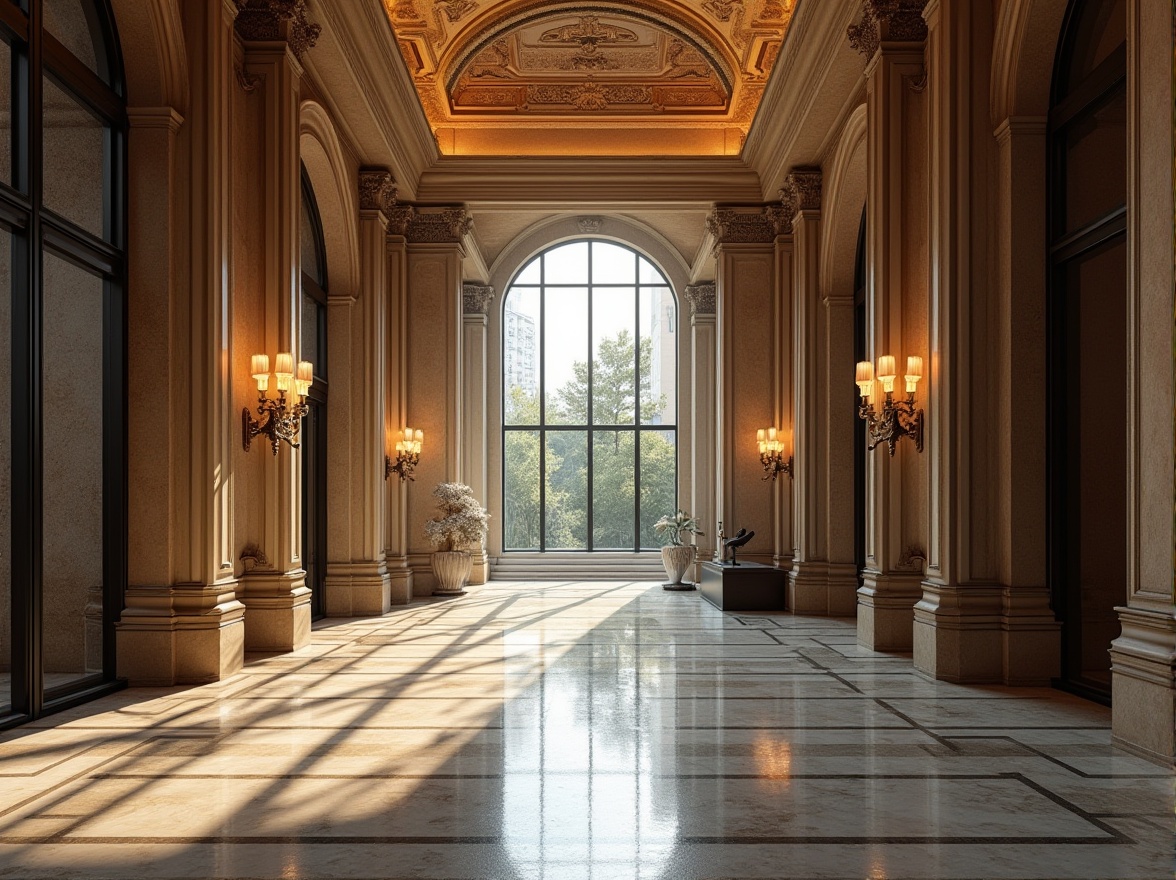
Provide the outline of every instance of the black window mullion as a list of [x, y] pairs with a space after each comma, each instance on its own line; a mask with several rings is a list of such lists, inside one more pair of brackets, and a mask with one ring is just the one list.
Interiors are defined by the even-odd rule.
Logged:
[[545, 283], [546, 255], [540, 257], [540, 283], [539, 358], [539, 391], [540, 397], [539, 458], [540, 495], [539, 552], [546, 552], [546, 532], [547, 516], [546, 493], [546, 464], [547, 438], [546, 434], [547, 414], [545, 346], [546, 338], [546, 305], [547, 291]]
[[594, 369], [593, 331], [594, 303], [593, 268], [594, 250], [593, 243], [588, 241], [588, 275], [587, 296], [588, 300], [587, 341], [588, 362], [587, 367], [587, 400], [586, 404], [587, 438], [586, 470], [587, 478], [586, 495], [587, 513], [586, 522], [587, 526], [586, 549], [592, 552], [595, 548], [594, 535], [594, 454], [595, 450], [594, 411]]
[[641, 416], [640, 325], [641, 293], [639, 256], [633, 252], [635, 288], [634, 315], [634, 421], [634, 468], [633, 472], [634, 486], [634, 552], [639, 552], [641, 546], [640, 463], [640, 440], [642, 421]]

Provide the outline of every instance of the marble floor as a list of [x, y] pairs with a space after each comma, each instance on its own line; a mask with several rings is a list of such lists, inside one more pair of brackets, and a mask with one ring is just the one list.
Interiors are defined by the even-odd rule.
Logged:
[[749, 878], [1172, 878], [1173, 874], [1173, 779], [1169, 771], [1111, 748], [1109, 710], [1056, 691], [957, 686], [923, 680], [907, 658], [858, 648], [853, 621], [719, 612], [694, 593], [665, 593], [654, 583], [492, 583], [459, 600], [411, 605], [378, 619], [321, 621], [310, 646], [294, 654], [252, 658], [241, 675], [206, 687], [126, 691], [0, 736], [0, 878], [70, 878], [495, 878], [527, 880]]

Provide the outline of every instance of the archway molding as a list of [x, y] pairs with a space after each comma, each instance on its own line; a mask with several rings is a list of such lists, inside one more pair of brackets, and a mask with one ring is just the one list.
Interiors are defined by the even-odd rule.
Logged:
[[357, 184], [329, 114], [321, 104], [308, 100], [300, 105], [300, 154], [312, 186], [322, 222], [327, 255], [328, 289], [333, 295], [356, 296], [359, 291], [359, 274]]
[[835, 153], [829, 164], [824, 187], [822, 217], [822, 239], [820, 253], [820, 288], [822, 297], [853, 295], [855, 262], [862, 211], [866, 203], [867, 185], [867, 160], [866, 149], [867, 121], [866, 106], [863, 102], [849, 115]]

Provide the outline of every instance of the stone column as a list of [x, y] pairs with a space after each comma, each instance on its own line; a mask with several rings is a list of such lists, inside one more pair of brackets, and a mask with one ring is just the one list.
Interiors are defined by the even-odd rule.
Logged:
[[756, 443], [756, 429], [769, 426], [776, 414], [773, 377], [775, 240], [776, 234], [772, 218], [763, 208], [715, 208], [707, 218], [707, 227], [716, 247], [717, 386], [716, 487], [717, 519], [722, 520], [728, 537], [743, 527], [758, 534], [739, 555], [741, 559], [772, 565], [774, 559], [775, 509], [772, 489], [762, 480], [763, 472]]
[[[488, 311], [494, 299], [494, 287], [472, 282], [464, 282], [463, 290], [462, 365], [463, 401], [461, 447], [463, 480], [473, 489], [475, 496], [484, 507], [488, 507], [487, 453], [488, 447], [487, 390], [487, 335]], [[473, 562], [469, 583], [473, 585], [484, 584], [489, 578], [489, 565], [484, 542], [479, 548], [471, 548]]]
[[329, 486], [331, 534], [326, 580], [325, 610], [328, 616], [376, 616], [389, 611], [391, 584], [385, 557], [384, 457], [386, 444], [385, 390], [387, 351], [385, 330], [388, 294], [386, 247], [388, 212], [395, 207], [396, 191], [392, 175], [385, 169], [361, 169], [359, 176], [359, 244], [360, 270], [358, 298], [346, 297], [336, 301], [330, 317], [346, 347], [350, 367], [331, 396], [330, 408], [340, 407], [333, 422], [332, 440], [340, 449], [333, 455]]
[[[244, 606], [237, 600], [232, 527], [231, 451], [240, 441], [239, 401], [233, 399], [227, 365], [232, 362], [230, 289], [224, 268], [229, 262], [230, 96], [236, 85], [232, 58], [235, 3], [226, 1], [185, 4], [184, 23], [190, 60], [190, 109], [183, 126], [171, 112], [147, 123], [175, 145], [156, 155], [171, 161], [167, 184], [188, 190], [168, 203], [185, 205], [167, 220], [176, 224], [170, 241], [179, 265], [159, 294], [175, 317], [162, 325], [168, 344], [165, 397], [172, 409], [165, 421], [170, 441], [163, 452], [167, 472], [150, 477], [152, 488], [171, 501], [155, 514], [150, 506], [132, 511], [132, 521], [154, 517], [154, 527], [143, 530], [165, 549], [152, 565], [132, 567], [125, 608], [116, 629], [117, 673], [137, 685], [170, 685], [214, 681], [237, 672], [243, 664]], [[150, 400], [152, 423], [159, 429], [158, 393]], [[144, 426], [132, 409], [131, 436]], [[130, 461], [132, 480], [141, 472], [141, 462]], [[143, 142], [132, 132], [132, 149]], [[159, 388], [156, 378], [144, 381]], [[151, 363], [153, 377], [159, 364]]]
[[[927, 140], [924, 101], [925, 73], [923, 55], [926, 26], [921, 14], [925, 0], [864, 0], [862, 23], [849, 29], [851, 45], [866, 57], [868, 146], [867, 203], [867, 347], [871, 361], [891, 353], [902, 367], [907, 355], [922, 355], [929, 365], [925, 326], [927, 278], [926, 159]], [[926, 515], [921, 485], [926, 483], [925, 464], [909, 439], [903, 439], [893, 457], [881, 445], [867, 456], [866, 565], [859, 594], [858, 637], [861, 644], [875, 650], [909, 651], [912, 647], [913, 609], [921, 595]], [[902, 391], [901, 376], [895, 386]]]
[[[775, 416], [772, 423], [785, 437], [790, 438], [789, 450], [795, 469], [795, 368], [794, 281], [795, 253], [793, 231], [795, 203], [788, 200], [789, 193], [781, 189], [781, 202], [767, 207], [775, 235], [774, 248], [775, 263], [773, 284], [776, 294], [773, 300], [773, 400]], [[773, 538], [774, 548], [773, 565], [789, 573], [794, 565], [796, 541], [795, 528], [795, 473], [779, 474], [772, 485], [775, 522]]]
[[[245, 71], [256, 83], [252, 99], [261, 103], [261, 139], [255, 146], [261, 151], [261, 201], [256, 222], [262, 227], [263, 351], [272, 357], [278, 352], [292, 352], [299, 361], [300, 319], [300, 114], [301, 55], [315, 44], [320, 28], [306, 21], [303, 0], [237, 0], [241, 10], [234, 24], [245, 48]], [[277, 456], [255, 453], [262, 469], [260, 547], [270, 562], [266, 567], [253, 566], [242, 576], [240, 600], [245, 604], [245, 648], [254, 651], [290, 651], [310, 642], [311, 593], [306, 584], [302, 556], [301, 451], [283, 445]]]
[[698, 547], [694, 580], [700, 580], [697, 564], [714, 558], [717, 546], [718, 511], [715, 492], [715, 471], [717, 459], [716, 433], [717, 419], [715, 283], [707, 282], [688, 286], [683, 290], [691, 312], [690, 322], [692, 338], [690, 383], [691, 399], [691, 430], [693, 441], [691, 449], [691, 513], [699, 522], [704, 533], [695, 540]]
[[[408, 272], [407, 229], [415, 210], [409, 205], [394, 205], [387, 209], [389, 221], [385, 245], [386, 267], [386, 317], [384, 326], [387, 343], [386, 376], [385, 438], [393, 438], [406, 426], [419, 427], [417, 423], [411, 422], [408, 407]], [[384, 481], [385, 517], [385, 551], [390, 580], [390, 604], [405, 605], [411, 600], [413, 592], [413, 573], [408, 561], [408, 496], [410, 491], [422, 491], [411, 482], [404, 482], [394, 475]], [[385, 455], [394, 455], [394, 444], [386, 441]]]
[[408, 484], [407, 523], [408, 561], [414, 573], [414, 594], [429, 595], [437, 584], [430, 568], [433, 549], [424, 535], [424, 523], [435, 515], [435, 501], [431, 493], [437, 483], [463, 480], [462, 455], [462, 338], [463, 322], [462, 261], [465, 255], [464, 237], [470, 232], [471, 221], [464, 207], [415, 208], [406, 230], [408, 271], [407, 304], [407, 417], [413, 427], [424, 431], [424, 447], [414, 483]]

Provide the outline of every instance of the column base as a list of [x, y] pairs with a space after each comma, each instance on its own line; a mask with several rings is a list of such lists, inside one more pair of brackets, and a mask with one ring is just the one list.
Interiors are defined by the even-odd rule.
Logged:
[[998, 586], [950, 586], [926, 582], [922, 586], [922, 596], [914, 609], [914, 665], [917, 670], [937, 680], [965, 683], [995, 683], [1003, 680], [1002, 588]]
[[411, 598], [430, 598], [438, 585], [436, 578], [432, 571], [431, 552], [409, 553], [406, 559], [412, 574], [411, 585], [412, 591]]
[[1003, 641], [1003, 683], [1012, 686], [1048, 687], [1061, 673], [1061, 625], [1050, 606], [1050, 594], [1046, 586], [1027, 588], [1004, 587], [1001, 625]]
[[1167, 766], [1176, 765], [1176, 622], [1170, 609], [1166, 612], [1119, 606], [1118, 611], [1123, 633], [1112, 644], [1110, 653], [1112, 661], [1112, 740], [1114, 744], [1132, 753]]
[[484, 550], [474, 552], [471, 551], [472, 561], [471, 573], [468, 580], [468, 585], [481, 585], [486, 584], [489, 579], [489, 562], [487, 554]]
[[247, 652], [290, 652], [309, 644], [311, 627], [311, 590], [306, 586], [304, 570], [298, 569], [290, 572], [250, 571], [241, 577], [239, 599], [245, 607], [244, 619], [245, 623], [244, 646]]
[[856, 591], [858, 644], [872, 650], [907, 653], [913, 650], [913, 636], [914, 606], [922, 594], [919, 574], [886, 573], [868, 569], [863, 572], [863, 586]]
[[241, 670], [244, 660], [244, 605], [235, 597], [236, 581], [209, 586], [129, 587], [126, 598], [127, 606], [116, 625], [116, 675], [127, 679], [132, 686], [169, 686], [207, 683], [221, 680]]
[[328, 565], [324, 588], [324, 611], [327, 617], [368, 617], [381, 616], [389, 611], [392, 603], [392, 577], [384, 561], [355, 563], [332, 563]]
[[857, 612], [858, 575], [855, 565], [817, 561], [795, 562], [788, 574], [787, 607], [792, 613], [825, 616], [854, 616]]
[[413, 592], [413, 573], [408, 564], [407, 557], [402, 556], [398, 557], [388, 556], [388, 573], [390, 581], [389, 596], [389, 602], [391, 606], [402, 606], [411, 603]]

